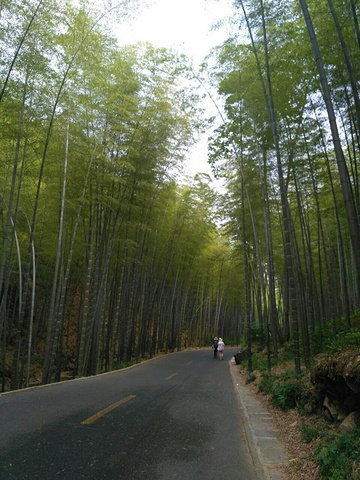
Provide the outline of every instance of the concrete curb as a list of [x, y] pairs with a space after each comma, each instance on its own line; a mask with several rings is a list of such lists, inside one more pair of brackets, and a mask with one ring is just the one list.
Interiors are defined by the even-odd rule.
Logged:
[[258, 401], [254, 397], [248, 389], [240, 384], [239, 371], [234, 359], [230, 359], [229, 366], [235, 390], [239, 401], [240, 409], [249, 450], [253, 459], [255, 470], [257, 480], [282, 480], [283, 476], [282, 467], [286, 465], [288, 461], [286, 452], [276, 435], [276, 433], [271, 416]]

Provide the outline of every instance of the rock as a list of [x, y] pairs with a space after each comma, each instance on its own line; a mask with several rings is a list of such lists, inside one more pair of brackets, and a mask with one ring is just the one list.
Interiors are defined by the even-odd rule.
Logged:
[[239, 352], [234, 355], [235, 362], [239, 365], [244, 360], [248, 357], [247, 350], [247, 348], [245, 347], [241, 349], [240, 348]]
[[328, 420], [333, 421], [337, 420], [339, 413], [339, 411], [337, 407], [329, 398], [330, 397], [325, 396], [323, 404], [323, 413], [324, 417]]
[[324, 396], [321, 390], [314, 386], [310, 382], [310, 378], [308, 378], [302, 384], [301, 390], [296, 399], [297, 407], [305, 413], [310, 414], [314, 414], [321, 415], [323, 408], [323, 400]]
[[360, 394], [356, 393], [357, 394], [351, 394], [346, 397], [344, 401], [344, 406], [350, 410], [350, 411], [355, 410], [356, 410], [357, 406], [360, 405]]
[[332, 388], [343, 387], [345, 383], [346, 388], [355, 392], [356, 393], [360, 387], [360, 356], [357, 349], [350, 348], [350, 349], [332, 354], [319, 354], [316, 359], [314, 367], [312, 369], [312, 382], [318, 385], [324, 383], [325, 388], [329, 386]]
[[360, 412], [354, 411], [349, 414], [343, 421], [340, 425], [339, 428], [340, 432], [344, 434], [345, 435], [350, 433], [356, 426], [360, 421]]
[[335, 420], [340, 421], [353, 411], [357, 410], [360, 402], [360, 356], [357, 349], [349, 348], [350, 349], [330, 354], [321, 354], [317, 356], [314, 366], [311, 372], [311, 381], [322, 393], [325, 398], [322, 410], [325, 417], [333, 422]]
[[346, 382], [347, 386], [351, 389], [350, 390], [356, 394], [360, 394], [360, 383], [357, 383], [355, 382], [351, 379], [347, 379]]

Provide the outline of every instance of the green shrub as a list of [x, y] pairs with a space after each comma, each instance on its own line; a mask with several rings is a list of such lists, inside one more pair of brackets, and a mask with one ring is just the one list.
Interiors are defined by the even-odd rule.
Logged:
[[258, 351], [261, 351], [264, 347], [266, 343], [266, 335], [263, 326], [258, 324], [253, 324], [250, 326], [251, 330], [251, 339], [253, 343], [257, 345], [258, 349]]
[[296, 377], [293, 372], [286, 372], [285, 374], [279, 375], [264, 374], [259, 385], [259, 390], [265, 394], [270, 394], [272, 404], [282, 409], [294, 408], [296, 405], [296, 400], [300, 393], [301, 389], [301, 378]]
[[299, 393], [300, 387], [298, 382], [291, 380], [285, 383], [281, 383], [275, 384], [272, 393], [272, 400], [273, 405], [279, 407], [284, 410], [294, 408], [296, 407], [296, 399]]
[[360, 330], [356, 330], [351, 332], [343, 332], [339, 333], [336, 337], [334, 337], [327, 347], [327, 351], [332, 352], [336, 352], [340, 350], [346, 349], [353, 346], [358, 347], [360, 346]]
[[318, 437], [318, 429], [315, 427], [304, 424], [302, 424], [300, 429], [301, 431], [302, 437], [305, 442], [305, 443], [309, 443], [314, 439]]
[[316, 326], [313, 336], [313, 348], [315, 354], [322, 353], [326, 351], [334, 352], [352, 346], [358, 347], [360, 344], [360, 311], [356, 311], [351, 317], [351, 331], [347, 330], [346, 322], [344, 317], [336, 318], [335, 321], [329, 320], [320, 326]]
[[252, 358], [252, 366], [254, 370], [258, 370], [261, 372], [267, 372], [267, 358], [265, 354], [261, 355], [257, 354], [259, 355], [253, 355]]
[[313, 440], [317, 438], [323, 437], [326, 433], [326, 425], [321, 425], [318, 421], [317, 423], [309, 425], [305, 423], [302, 424], [300, 428], [303, 440], [306, 442], [304, 443], [309, 443]]
[[114, 366], [114, 370], [117, 370], [127, 368], [135, 364], [134, 363], [133, 361], [127, 361], [127, 362], [119, 364], [117, 364]]
[[327, 439], [326, 444], [321, 447], [315, 456], [319, 464], [321, 476], [325, 480], [347, 480], [352, 478], [353, 464], [360, 458], [360, 427], [356, 427], [352, 433], [345, 435], [336, 433], [331, 439]]
[[264, 374], [259, 384], [259, 391], [265, 394], [271, 394], [272, 392], [274, 382], [273, 377], [269, 374]]

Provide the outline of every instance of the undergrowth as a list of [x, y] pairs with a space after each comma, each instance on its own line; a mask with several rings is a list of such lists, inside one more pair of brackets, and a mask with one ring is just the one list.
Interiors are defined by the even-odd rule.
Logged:
[[263, 374], [262, 378], [259, 385], [259, 390], [264, 393], [271, 395], [271, 401], [273, 405], [285, 410], [297, 407], [297, 399], [300, 398], [301, 386], [302, 381], [301, 377], [297, 377], [292, 371], [287, 371], [282, 374]]
[[[276, 360], [271, 355], [271, 372], [268, 371], [268, 361], [266, 348], [260, 349], [260, 345], [254, 346], [252, 358], [253, 371], [261, 372], [261, 378], [259, 384], [259, 390], [269, 396], [272, 404], [281, 409], [298, 409], [300, 413], [309, 415], [310, 410], [315, 411], [319, 406], [311, 405], [311, 385], [309, 372], [304, 368], [301, 375], [295, 373], [293, 352], [291, 344], [286, 344], [279, 352]], [[318, 446], [314, 454], [314, 458], [317, 463], [323, 480], [360, 480], [360, 426], [356, 427], [350, 434], [344, 435], [323, 423], [315, 421], [312, 425], [305, 421], [301, 427], [301, 433], [304, 442], [309, 443], [314, 439], [319, 439]], [[360, 348], [360, 314], [358, 310], [351, 318], [351, 329], [347, 328], [344, 318], [338, 319], [315, 331], [312, 339], [315, 353], [331, 353], [354, 348]], [[252, 371], [248, 377], [248, 382], [255, 380], [255, 376]], [[257, 338], [263, 340], [258, 333]], [[265, 346], [261, 340], [261, 347]], [[301, 359], [304, 366], [304, 359]]]
[[320, 472], [324, 480], [337, 480], [360, 479], [360, 427], [356, 427], [352, 432], [345, 435], [337, 432], [332, 433], [319, 447], [314, 456], [318, 463], [320, 468]]

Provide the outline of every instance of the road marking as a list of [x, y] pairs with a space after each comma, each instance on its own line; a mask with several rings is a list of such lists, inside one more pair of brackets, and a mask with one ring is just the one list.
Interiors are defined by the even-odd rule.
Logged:
[[174, 373], [169, 376], [165, 378], [165, 380], [169, 380], [175, 376], [179, 374], [178, 373]]
[[88, 425], [94, 422], [103, 416], [119, 406], [127, 402], [136, 397], [136, 395], [129, 395], [129, 396], [111, 405], [95, 414], [82, 422], [81, 423], [81, 424], [86, 425]]
[[188, 366], [194, 361], [190, 361], [185, 365]]

